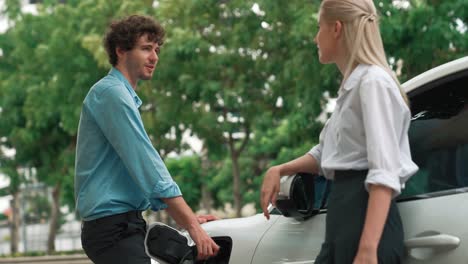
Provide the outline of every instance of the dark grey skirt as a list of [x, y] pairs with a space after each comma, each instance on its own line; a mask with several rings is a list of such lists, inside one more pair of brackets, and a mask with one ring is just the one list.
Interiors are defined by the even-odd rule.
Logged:
[[[320, 264], [351, 264], [356, 256], [359, 243], [364, 224], [368, 202], [368, 193], [365, 189], [364, 182], [368, 171], [337, 171], [333, 183], [328, 203], [325, 240], [315, 263]], [[378, 262], [386, 264], [396, 264], [402, 262], [404, 251], [404, 246], [403, 242], [404, 236], [403, 228], [399, 212], [394, 201], [392, 200], [384, 230], [378, 248]]]

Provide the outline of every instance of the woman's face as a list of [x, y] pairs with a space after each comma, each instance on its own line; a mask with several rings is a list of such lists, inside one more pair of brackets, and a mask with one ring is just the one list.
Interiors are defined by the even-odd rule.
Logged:
[[314, 38], [314, 43], [316, 43], [318, 50], [319, 61], [323, 64], [334, 63], [336, 62], [335, 59], [337, 55], [338, 49], [337, 50], [338, 44], [338, 40], [339, 32], [337, 32], [337, 27], [339, 22], [331, 23], [323, 19], [319, 18], [318, 28], [318, 32]]

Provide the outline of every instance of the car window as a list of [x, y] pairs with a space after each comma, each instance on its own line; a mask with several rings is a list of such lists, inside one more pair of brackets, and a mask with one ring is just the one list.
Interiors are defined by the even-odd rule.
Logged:
[[431, 197], [427, 194], [449, 194], [468, 186], [468, 90], [466, 86], [468, 79], [468, 72], [464, 71], [429, 85], [416, 90], [420, 93], [410, 97], [412, 114], [412, 120], [409, 132], [409, 136], [412, 158], [419, 167], [419, 171], [408, 181], [399, 199]]

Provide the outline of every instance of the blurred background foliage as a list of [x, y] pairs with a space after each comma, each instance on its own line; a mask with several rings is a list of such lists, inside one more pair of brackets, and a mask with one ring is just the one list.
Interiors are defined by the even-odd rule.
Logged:
[[[0, 37], [0, 170], [10, 178], [10, 186], [2, 191], [14, 195], [27, 178], [20, 172], [34, 167], [37, 180], [53, 188], [54, 196], [50, 217], [59, 217], [58, 208], [64, 205], [74, 208], [73, 180], [76, 133], [82, 102], [90, 87], [110, 70], [102, 43], [102, 37], [108, 24], [113, 20], [132, 14], [147, 14], [163, 24], [167, 32], [155, 75], [152, 80], [140, 83], [138, 92], [144, 103], [141, 110], [145, 126], [156, 149], [160, 152], [189, 205], [196, 210], [219, 208], [230, 202], [238, 216], [243, 205], [254, 202], [257, 206], [262, 177], [268, 167], [304, 154], [317, 142], [322, 123], [318, 118], [327, 104], [327, 95], [336, 96], [341, 77], [333, 65], [320, 65], [317, 59], [317, 49], [313, 41], [317, 28], [318, 1], [291, 0], [287, 1], [255, 0], [164, 0], [156, 1], [92, 0], [42, 1], [36, 14], [21, 12], [19, 0], [7, 0], [2, 16], [8, 17], [11, 25]], [[390, 1], [375, 1], [381, 16], [381, 30], [389, 61], [403, 82], [435, 66], [466, 55], [468, 50], [466, 28], [468, 21], [468, 2], [464, 0], [437, 1], [431, 0]], [[7, 149], [16, 151], [15, 156], [5, 155]], [[192, 151], [193, 137], [199, 144]]]

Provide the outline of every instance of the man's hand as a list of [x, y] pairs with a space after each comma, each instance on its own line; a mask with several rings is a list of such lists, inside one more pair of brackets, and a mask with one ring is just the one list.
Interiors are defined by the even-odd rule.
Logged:
[[[219, 252], [219, 247], [205, 231], [199, 224], [199, 217], [195, 216], [182, 197], [178, 196], [179, 197], [165, 198], [161, 198], [168, 206], [167, 211], [170, 216], [175, 220], [178, 225], [185, 229], [189, 232], [190, 236], [196, 244], [197, 249], [198, 253], [197, 259], [202, 260], [215, 256]], [[210, 219], [215, 220], [210, 217], [202, 216], [205, 220]]]
[[197, 249], [198, 253], [197, 259], [199, 260], [203, 260], [213, 256], [217, 255], [218, 251], [219, 251], [219, 247], [198, 224], [193, 226], [186, 230], [189, 232], [190, 236], [196, 244]]
[[216, 216], [212, 215], [208, 214], [210, 215], [198, 215], [196, 216], [199, 224], [201, 224], [212, 221], [219, 220], [220, 218]]

